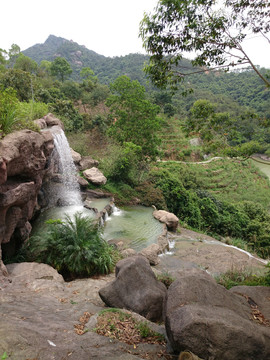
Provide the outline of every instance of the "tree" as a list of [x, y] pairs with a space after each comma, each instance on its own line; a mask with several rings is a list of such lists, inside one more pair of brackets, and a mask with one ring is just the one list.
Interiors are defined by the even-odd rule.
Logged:
[[13, 66], [15, 62], [17, 57], [19, 56], [20, 52], [20, 47], [16, 44], [12, 44], [12, 45], [8, 52], [9, 59], [9, 63], [10, 67], [14, 67]]
[[7, 69], [0, 78], [0, 85], [2, 85], [4, 89], [8, 88], [12, 88], [16, 90], [19, 101], [28, 101], [32, 98], [31, 79], [31, 74], [27, 72], [21, 70], [13, 69]]
[[[146, 49], [150, 54], [150, 63], [145, 69], [155, 84], [161, 86], [168, 84], [175, 85], [188, 75], [198, 72], [203, 72], [215, 69], [228, 69], [238, 65], [250, 65], [257, 74], [269, 88], [270, 82], [267, 78], [254, 64], [242, 45], [244, 40], [251, 34], [260, 34], [270, 43], [269, 33], [270, 29], [270, 2], [263, 0], [226, 0], [222, 8], [218, 8], [219, 4], [218, 0], [160, 0], [153, 14], [145, 14], [140, 27], [140, 33]], [[195, 52], [196, 56], [192, 63], [195, 69], [182, 68], [180, 62], [183, 56], [183, 52]]]
[[63, 82], [65, 78], [67, 78], [72, 72], [71, 66], [70, 65], [66, 59], [61, 57], [57, 57], [52, 63], [50, 69], [52, 75], [57, 77]]
[[36, 73], [38, 66], [36, 62], [32, 59], [28, 57], [21, 53], [20, 53], [16, 59], [15, 61], [14, 68], [14, 69], [18, 69], [31, 73]]
[[121, 76], [115, 80], [115, 81], [110, 87], [112, 94], [108, 98], [106, 103], [110, 108], [112, 116], [113, 122], [108, 132], [120, 143], [131, 142], [136, 145], [141, 146], [143, 154], [146, 156], [155, 157], [157, 154], [157, 147], [159, 143], [157, 132], [161, 126], [157, 115], [159, 111], [159, 107], [146, 100], [144, 87], [140, 85], [138, 81], [132, 81], [126, 76]]

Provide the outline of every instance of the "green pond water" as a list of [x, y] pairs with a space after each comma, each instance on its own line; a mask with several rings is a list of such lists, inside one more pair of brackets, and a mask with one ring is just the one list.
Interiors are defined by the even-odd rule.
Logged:
[[[103, 237], [108, 241], [114, 239], [124, 242], [125, 247], [130, 247], [137, 251], [139, 251], [151, 244], [156, 242], [158, 237], [163, 232], [163, 225], [152, 216], [153, 210], [154, 209], [141, 206], [122, 207], [121, 209], [115, 208], [113, 214], [106, 219], [103, 229]], [[37, 235], [47, 230], [45, 222], [49, 219], [64, 219], [66, 213], [72, 217], [78, 211], [82, 212], [84, 216], [89, 216], [94, 218], [94, 212], [78, 205], [72, 205], [74, 206], [56, 207], [43, 211], [33, 225], [32, 235]], [[109, 199], [99, 199], [91, 201], [91, 205], [100, 211], [109, 203]]]

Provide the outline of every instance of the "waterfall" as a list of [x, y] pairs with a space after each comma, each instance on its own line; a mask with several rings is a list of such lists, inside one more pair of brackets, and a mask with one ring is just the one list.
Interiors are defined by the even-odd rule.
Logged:
[[55, 190], [53, 195], [54, 199], [58, 205], [77, 205], [82, 206], [82, 201], [80, 192], [80, 188], [77, 179], [77, 173], [76, 168], [73, 161], [70, 148], [67, 139], [63, 130], [58, 127], [50, 128], [54, 138], [55, 151], [52, 156], [58, 160], [54, 160], [58, 167], [57, 171], [57, 175], [54, 181], [59, 184], [55, 184]]

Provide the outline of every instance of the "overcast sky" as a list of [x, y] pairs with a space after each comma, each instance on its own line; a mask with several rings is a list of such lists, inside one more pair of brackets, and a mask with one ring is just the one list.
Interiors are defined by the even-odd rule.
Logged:
[[[138, 36], [139, 28], [139, 24], [143, 17], [144, 12], [151, 12], [157, 3], [158, 0], [47, 0], [7, 0], [1, 2], [0, 41], [0, 48], [8, 50], [11, 46], [14, 43], [20, 46], [22, 51], [38, 43], [42, 43], [47, 39], [50, 34], [72, 40], [81, 45], [85, 45], [89, 49], [106, 56], [115, 56], [126, 55], [130, 53], [144, 53], [141, 40]], [[256, 38], [248, 41], [248, 52], [254, 63], [270, 68], [270, 45], [265, 40]]]

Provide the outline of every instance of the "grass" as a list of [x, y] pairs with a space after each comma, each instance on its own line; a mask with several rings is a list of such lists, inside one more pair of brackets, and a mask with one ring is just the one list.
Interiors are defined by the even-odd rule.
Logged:
[[244, 271], [236, 270], [230, 270], [227, 272], [217, 277], [216, 278], [217, 283], [223, 286], [228, 289], [229, 289], [234, 286], [242, 285], [251, 286], [270, 286], [270, 263], [265, 267], [269, 269], [268, 270], [265, 275], [258, 275], [252, 274], [252, 272], [248, 270], [242, 270]]
[[174, 278], [167, 272], [161, 272], [163, 273], [159, 274], [156, 276], [158, 281], [162, 282], [166, 287], [166, 288], [170, 288], [169, 287], [175, 279], [176, 278]]

